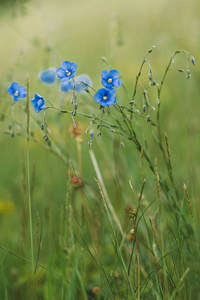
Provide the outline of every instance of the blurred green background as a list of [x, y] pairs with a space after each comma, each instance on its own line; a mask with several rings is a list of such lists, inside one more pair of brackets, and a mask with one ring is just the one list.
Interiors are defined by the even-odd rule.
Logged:
[[[0, 1], [0, 108], [1, 112], [0, 133], [0, 223], [1, 229], [0, 244], [19, 253], [19, 249], [28, 247], [27, 241], [22, 245], [22, 232], [29, 222], [23, 219], [23, 206], [27, 209], [23, 195], [23, 167], [26, 150], [26, 138], [3, 134], [11, 121], [11, 109], [12, 99], [6, 90], [14, 80], [26, 86], [27, 73], [30, 79], [30, 99], [34, 98], [34, 94], [38, 93], [58, 106], [62, 96], [58, 90], [59, 82], [49, 87], [42, 85], [37, 77], [40, 70], [50, 67], [58, 68], [63, 60], [67, 60], [78, 63], [77, 75], [85, 73], [90, 76], [96, 89], [100, 89], [101, 71], [107, 67], [100, 57], [106, 57], [113, 67], [119, 70], [129, 95], [133, 93], [135, 78], [144, 56], [153, 44], [156, 48], [149, 57], [155, 80], [159, 83], [171, 56], [176, 50], [185, 49], [195, 57], [196, 65], [191, 67], [191, 78], [187, 81], [185, 73], [178, 73], [177, 68], [187, 69], [186, 56], [182, 53], [176, 58], [173, 66], [174, 70], [170, 71], [163, 89], [161, 109], [161, 125], [163, 130], [167, 132], [171, 151], [171, 157], [175, 180], [181, 191], [183, 181], [187, 183], [197, 215], [199, 211], [199, 168], [200, 164], [199, 153], [200, 139], [199, 104], [200, 86], [199, 82], [200, 24], [200, 2], [196, 0], [178, 0], [171, 2], [167, 0], [100, 0], [65, 0], [50, 1], [46, 0], [14, 1]], [[59, 158], [35, 143], [31, 143], [30, 162], [34, 189], [32, 193], [34, 231], [36, 236], [36, 213], [38, 212], [43, 223], [43, 228], [52, 228], [51, 232], [45, 229], [42, 255], [45, 262], [45, 254], [50, 244], [56, 252], [55, 237], [57, 230], [54, 224], [62, 219], [61, 208], [65, 202], [67, 175], [67, 167]], [[124, 204], [131, 201], [129, 194], [129, 178], [133, 181], [137, 191], [141, 189], [139, 153], [124, 139], [125, 148], [120, 148], [120, 139], [105, 130], [101, 137], [94, 137], [93, 148], [109, 194], [120, 215], [124, 214]], [[62, 149], [63, 154], [71, 158], [78, 173], [78, 164], [77, 143], [72, 137], [69, 129], [72, 121], [70, 115], [61, 115], [54, 111], [47, 111], [47, 118], [52, 137]], [[83, 178], [95, 186], [94, 178], [96, 175], [89, 154], [88, 140], [90, 136], [83, 133], [82, 154], [82, 166]], [[79, 111], [101, 114], [97, 105], [88, 95], [78, 98]], [[27, 117], [15, 106], [15, 118], [25, 126]], [[154, 140], [150, 138], [148, 130], [144, 129], [154, 158], [157, 154], [157, 149], [154, 145]], [[31, 128], [37, 139], [43, 142], [41, 131], [31, 121]], [[124, 91], [120, 90], [117, 95], [119, 104], [127, 103]], [[9, 272], [17, 271], [17, 260], [7, 262]], [[148, 85], [148, 69], [146, 66], [141, 81], [144, 85]], [[89, 120], [77, 117], [84, 130], [89, 126]], [[136, 97], [137, 106], [142, 109], [142, 97], [139, 91]], [[36, 115], [31, 107], [31, 114], [42, 123], [42, 113]], [[116, 177], [120, 180], [122, 189], [119, 194], [116, 186]], [[156, 107], [156, 94], [152, 94], [150, 100], [152, 105]], [[71, 96], [65, 96], [65, 103], [69, 102]], [[156, 119], [156, 110], [152, 115], [152, 119]], [[124, 203], [120, 202], [123, 197]]]

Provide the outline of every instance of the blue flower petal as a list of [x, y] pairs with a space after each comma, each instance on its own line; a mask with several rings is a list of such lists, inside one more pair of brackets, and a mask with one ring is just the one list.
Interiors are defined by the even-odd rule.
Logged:
[[103, 86], [108, 87], [113, 87], [113, 84], [112, 83], [108, 83], [107, 80], [108, 79], [102, 78], [101, 82]]
[[53, 68], [49, 68], [45, 70], [40, 72], [39, 75], [38, 75], [41, 82], [48, 85], [54, 84], [56, 81], [56, 70]]
[[113, 97], [111, 96], [115, 95], [116, 91], [114, 89], [110, 89], [108, 92], [107, 96], [109, 97]]
[[69, 61], [65, 61], [61, 63], [61, 68], [66, 71], [66, 70], [70, 70], [71, 63]]
[[32, 101], [31, 99], [31, 103], [34, 107], [37, 103], [39, 101], [37, 99], [33, 99]]
[[109, 71], [109, 77], [113, 78], [114, 79], [119, 77], [120, 76], [120, 72], [114, 69], [113, 69]]
[[20, 86], [18, 90], [19, 94], [20, 95], [17, 97], [22, 98], [26, 97], [27, 93], [26, 88], [24, 86]]
[[100, 104], [102, 100], [102, 96], [97, 92], [93, 97], [96, 102]]
[[110, 97], [108, 101], [105, 101], [105, 104], [107, 105], [101, 105], [103, 106], [107, 106], [115, 104], [116, 100], [116, 97], [111, 97], [111, 99]]
[[120, 88], [122, 83], [121, 79], [120, 78], [116, 78], [115, 80], [114, 78], [114, 85], [116, 88]]
[[58, 77], [62, 77], [66, 76], [66, 71], [60, 67], [60, 68], [57, 69], [56, 72], [58, 76]]
[[42, 99], [44, 98], [40, 95], [36, 93], [35, 96], [35, 97], [37, 100]]
[[[86, 88], [87, 89], [87, 91], [92, 84], [92, 82], [90, 78], [87, 74], [82, 74], [78, 76], [75, 79], [75, 88], [76, 92], [81, 93], [85, 92]], [[87, 84], [84, 84], [85, 83]]]
[[73, 90], [73, 84], [71, 80], [63, 82], [61, 82], [60, 87], [60, 91], [66, 93]]
[[98, 92], [101, 96], [105, 96], [106, 95], [107, 97], [108, 92], [109, 91], [104, 88], [101, 89], [99, 89]]
[[19, 83], [17, 82], [13, 82], [11, 85], [11, 89], [14, 91], [18, 90], [19, 88]]
[[73, 62], [72, 61], [70, 68], [71, 71], [74, 72], [77, 70], [77, 64]]
[[108, 77], [109, 75], [107, 70], [103, 70], [105, 71], [102, 71], [101, 75], [103, 79], [108, 79]]
[[62, 82], [65, 82], [69, 80], [70, 79], [72, 78], [70, 77], [66, 76], [58, 79]]
[[16, 96], [13, 96], [14, 101], [16, 102], [20, 99], [17, 99], [20, 97]]
[[8, 91], [11, 96], [13, 96], [13, 94], [14, 94], [11, 86], [10, 88], [9, 86]]
[[39, 113], [41, 110], [36, 106], [34, 106], [34, 109], [36, 113]]
[[17, 90], [18, 90], [19, 86], [18, 82], [13, 82], [9, 88], [8, 89], [9, 94], [10, 94], [12, 97]]

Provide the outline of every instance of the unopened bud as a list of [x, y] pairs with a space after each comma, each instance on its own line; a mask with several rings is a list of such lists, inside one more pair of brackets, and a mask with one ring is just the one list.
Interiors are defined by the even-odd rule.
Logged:
[[133, 100], [128, 103], [130, 104], [134, 104], [136, 102]]
[[44, 123], [41, 123], [41, 129], [43, 132], [44, 128]]
[[147, 119], [147, 122], [150, 122], [151, 120], [151, 118], [149, 114], [146, 119]]
[[93, 130], [90, 130], [90, 134], [91, 140], [93, 138], [94, 132]]
[[193, 56], [191, 56], [191, 61], [194, 66], [195, 64], [195, 60]]
[[76, 113], [75, 111], [72, 111], [71, 114], [73, 117], [77, 114]]

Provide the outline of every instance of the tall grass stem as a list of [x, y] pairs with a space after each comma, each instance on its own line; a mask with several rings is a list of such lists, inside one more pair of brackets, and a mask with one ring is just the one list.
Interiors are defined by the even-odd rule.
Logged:
[[27, 96], [26, 100], [27, 118], [27, 180], [28, 198], [29, 215], [30, 231], [30, 235], [31, 253], [32, 269], [34, 272], [34, 260], [33, 243], [33, 238], [32, 219], [32, 215], [31, 200], [30, 181], [30, 167], [29, 148], [29, 144], [30, 126], [30, 116], [29, 91], [29, 78], [27, 74]]

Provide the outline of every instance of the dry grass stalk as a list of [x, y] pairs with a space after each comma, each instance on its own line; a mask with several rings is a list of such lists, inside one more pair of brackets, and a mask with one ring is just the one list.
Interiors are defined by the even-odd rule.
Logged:
[[157, 157], [155, 158], [154, 167], [156, 179], [156, 188], [159, 204], [159, 212], [161, 215], [161, 203], [160, 192], [159, 177], [157, 169]]
[[191, 215], [193, 218], [193, 213], [190, 199], [188, 191], [185, 183], [183, 183], [183, 188], [187, 202], [188, 207]]

